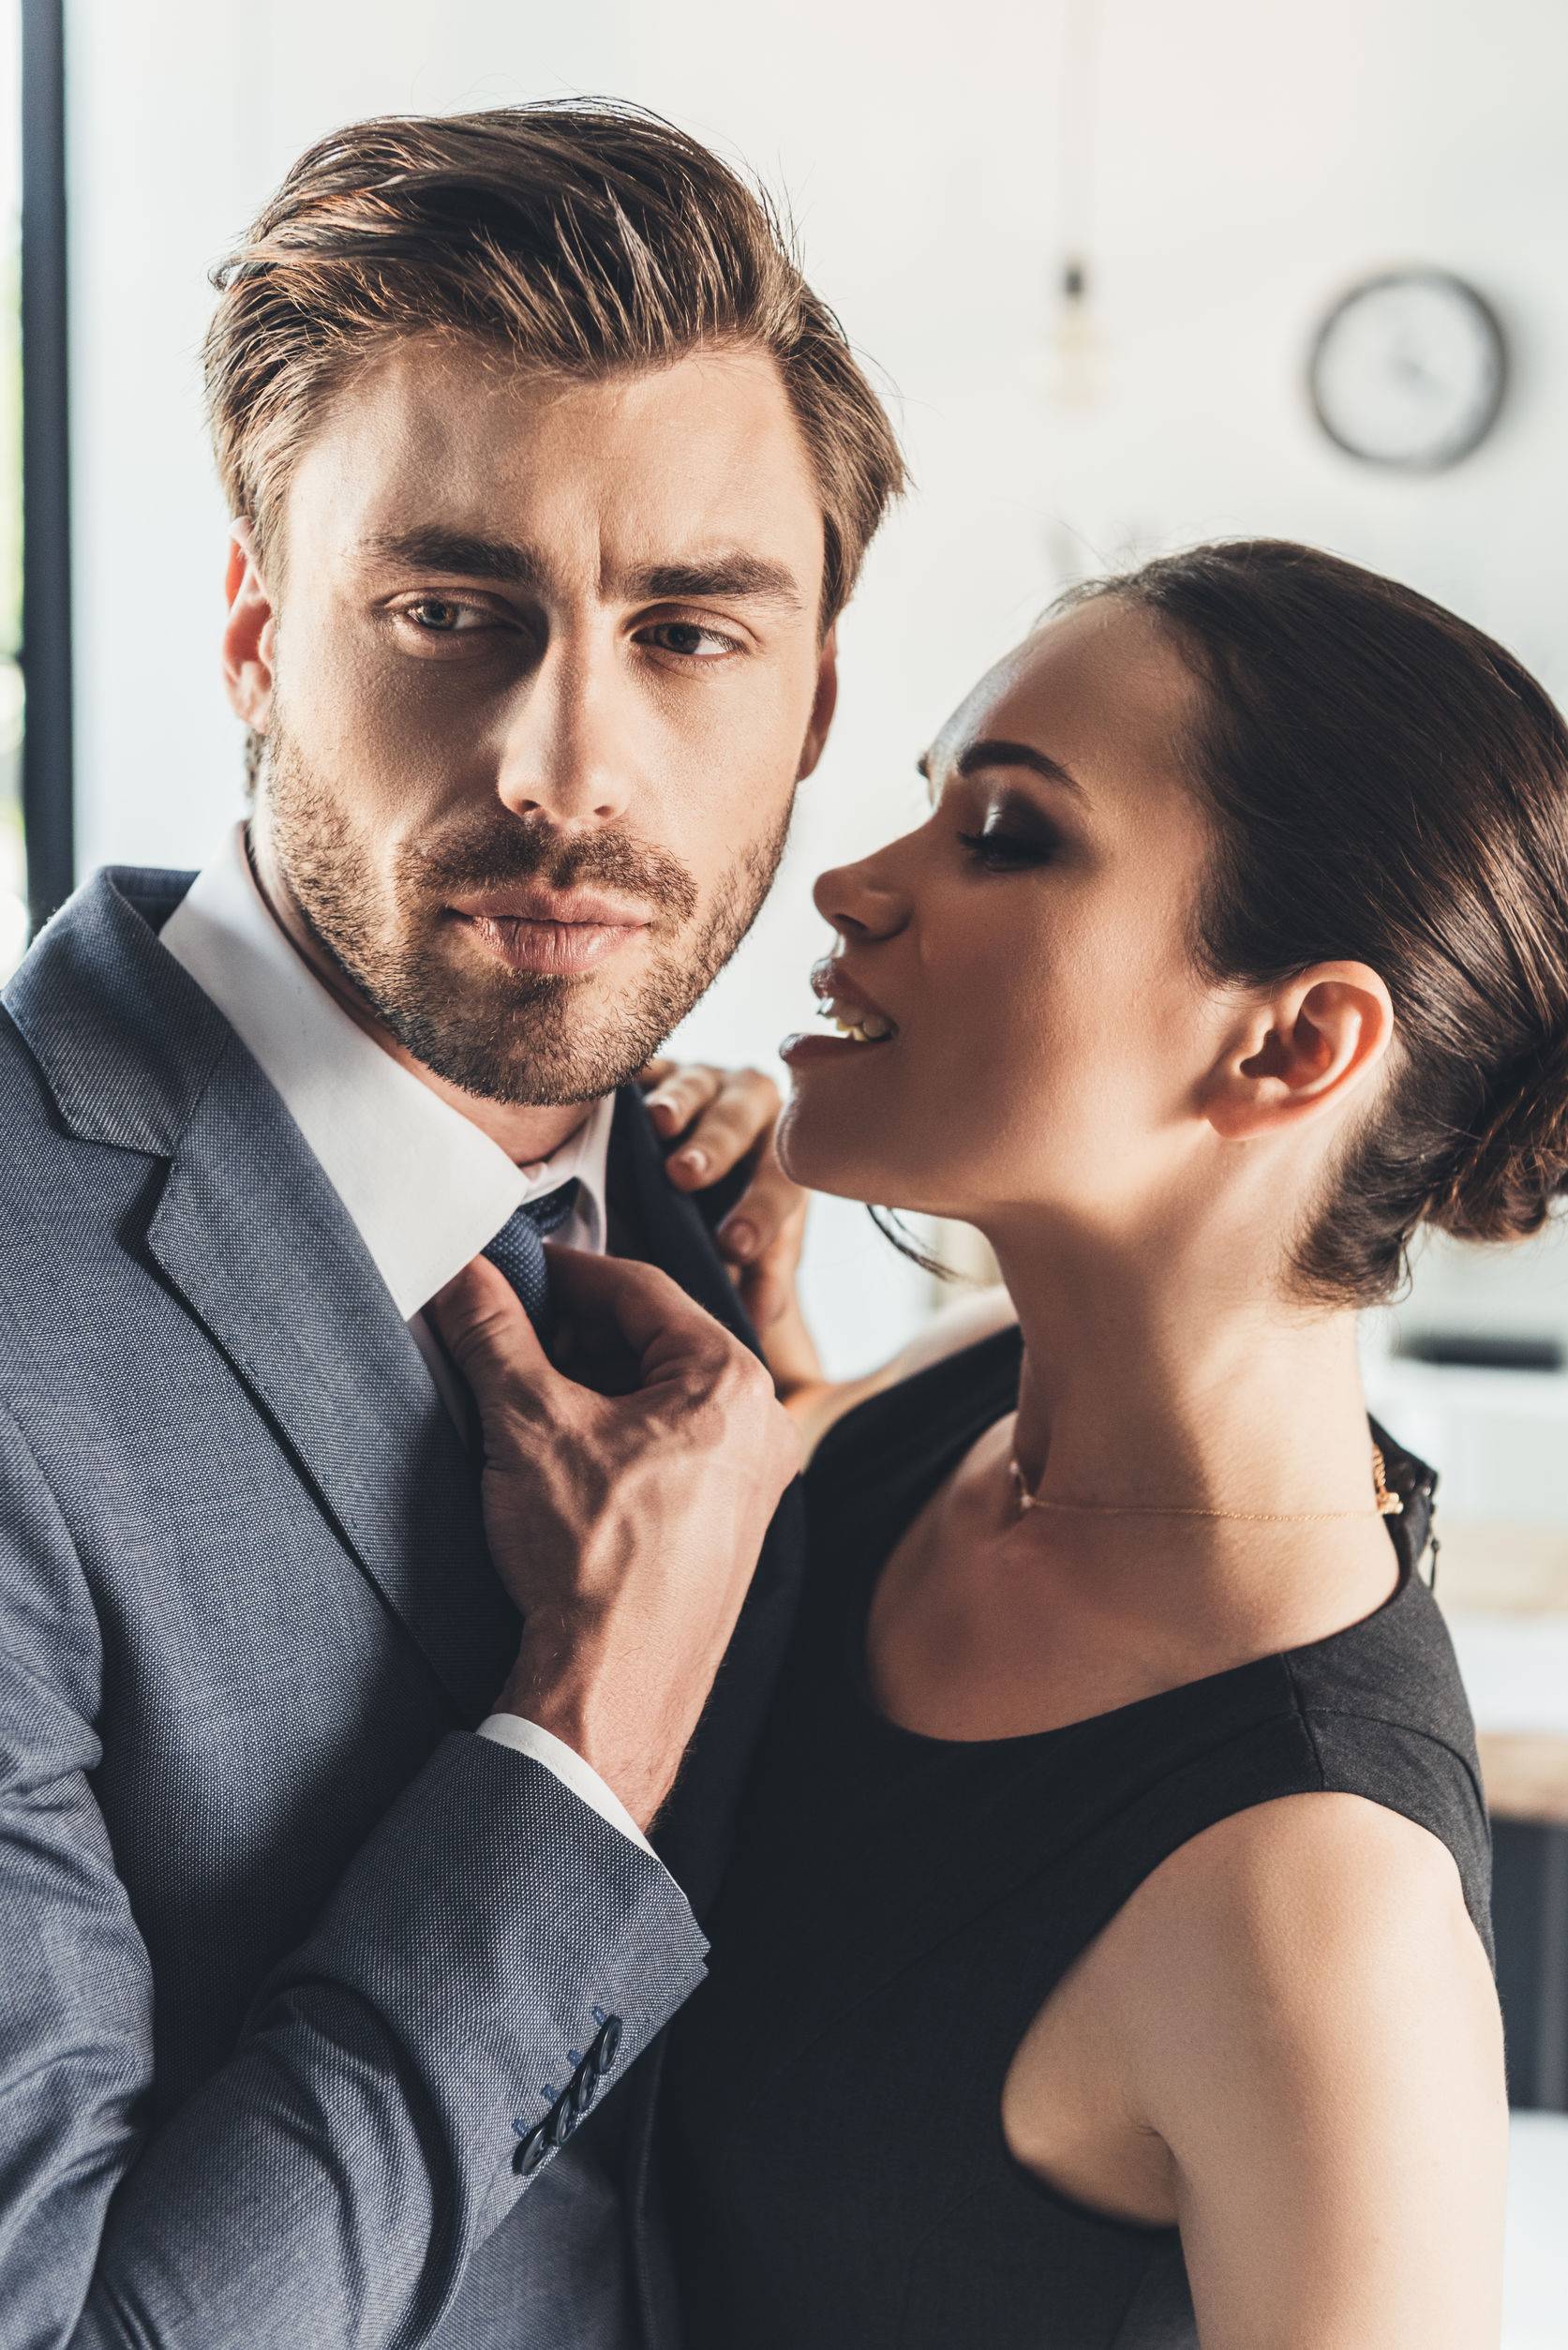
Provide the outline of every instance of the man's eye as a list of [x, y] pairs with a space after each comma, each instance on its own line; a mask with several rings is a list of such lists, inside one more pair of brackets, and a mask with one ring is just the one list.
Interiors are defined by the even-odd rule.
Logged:
[[714, 629], [688, 621], [667, 621], [655, 624], [643, 633], [643, 640], [653, 644], [657, 650], [697, 661], [712, 661], [740, 651], [739, 640]]
[[403, 608], [402, 617], [412, 622], [419, 633], [429, 635], [450, 635], [466, 632], [459, 627], [464, 616], [479, 621], [485, 617], [472, 606], [446, 598], [426, 597]]

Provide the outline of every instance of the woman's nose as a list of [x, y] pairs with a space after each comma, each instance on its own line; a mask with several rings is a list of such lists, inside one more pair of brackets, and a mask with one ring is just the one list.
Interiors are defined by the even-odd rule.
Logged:
[[894, 885], [875, 856], [824, 871], [814, 886], [814, 901], [819, 913], [840, 933], [879, 939], [894, 936], [908, 918], [907, 894]]

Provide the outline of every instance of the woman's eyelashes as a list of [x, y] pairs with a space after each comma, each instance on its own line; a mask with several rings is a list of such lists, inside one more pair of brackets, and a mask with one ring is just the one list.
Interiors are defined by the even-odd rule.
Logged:
[[969, 861], [992, 871], [1013, 871], [1047, 862], [1058, 846], [1053, 835], [1036, 823], [1022, 824], [998, 816], [987, 818], [978, 831], [960, 831], [957, 837]]

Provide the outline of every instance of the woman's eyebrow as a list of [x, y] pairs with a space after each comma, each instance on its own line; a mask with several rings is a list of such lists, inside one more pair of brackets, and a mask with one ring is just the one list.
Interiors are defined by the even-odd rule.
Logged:
[[[954, 772], [963, 778], [987, 767], [1017, 767], [1070, 790], [1084, 800], [1087, 796], [1075, 777], [1059, 762], [1032, 746], [1003, 739], [984, 738], [968, 744], [953, 762]], [[917, 762], [917, 771], [931, 786], [933, 782], [931, 755], [927, 754]]]

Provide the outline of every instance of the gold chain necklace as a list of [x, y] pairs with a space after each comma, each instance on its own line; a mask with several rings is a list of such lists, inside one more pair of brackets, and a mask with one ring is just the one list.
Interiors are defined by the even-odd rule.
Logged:
[[1047, 1499], [1031, 1493], [1015, 1452], [1010, 1458], [1009, 1470], [1016, 1492], [1019, 1516], [1032, 1509], [1077, 1510], [1118, 1514], [1154, 1514], [1267, 1522], [1299, 1522], [1358, 1518], [1366, 1515], [1387, 1516], [1403, 1513], [1403, 1499], [1386, 1486], [1383, 1455], [1375, 1443], [1370, 1447], [1376, 1500], [1371, 1510], [1338, 1510], [1306, 1512], [1235, 1511], [1187, 1505], [1115, 1504]]

